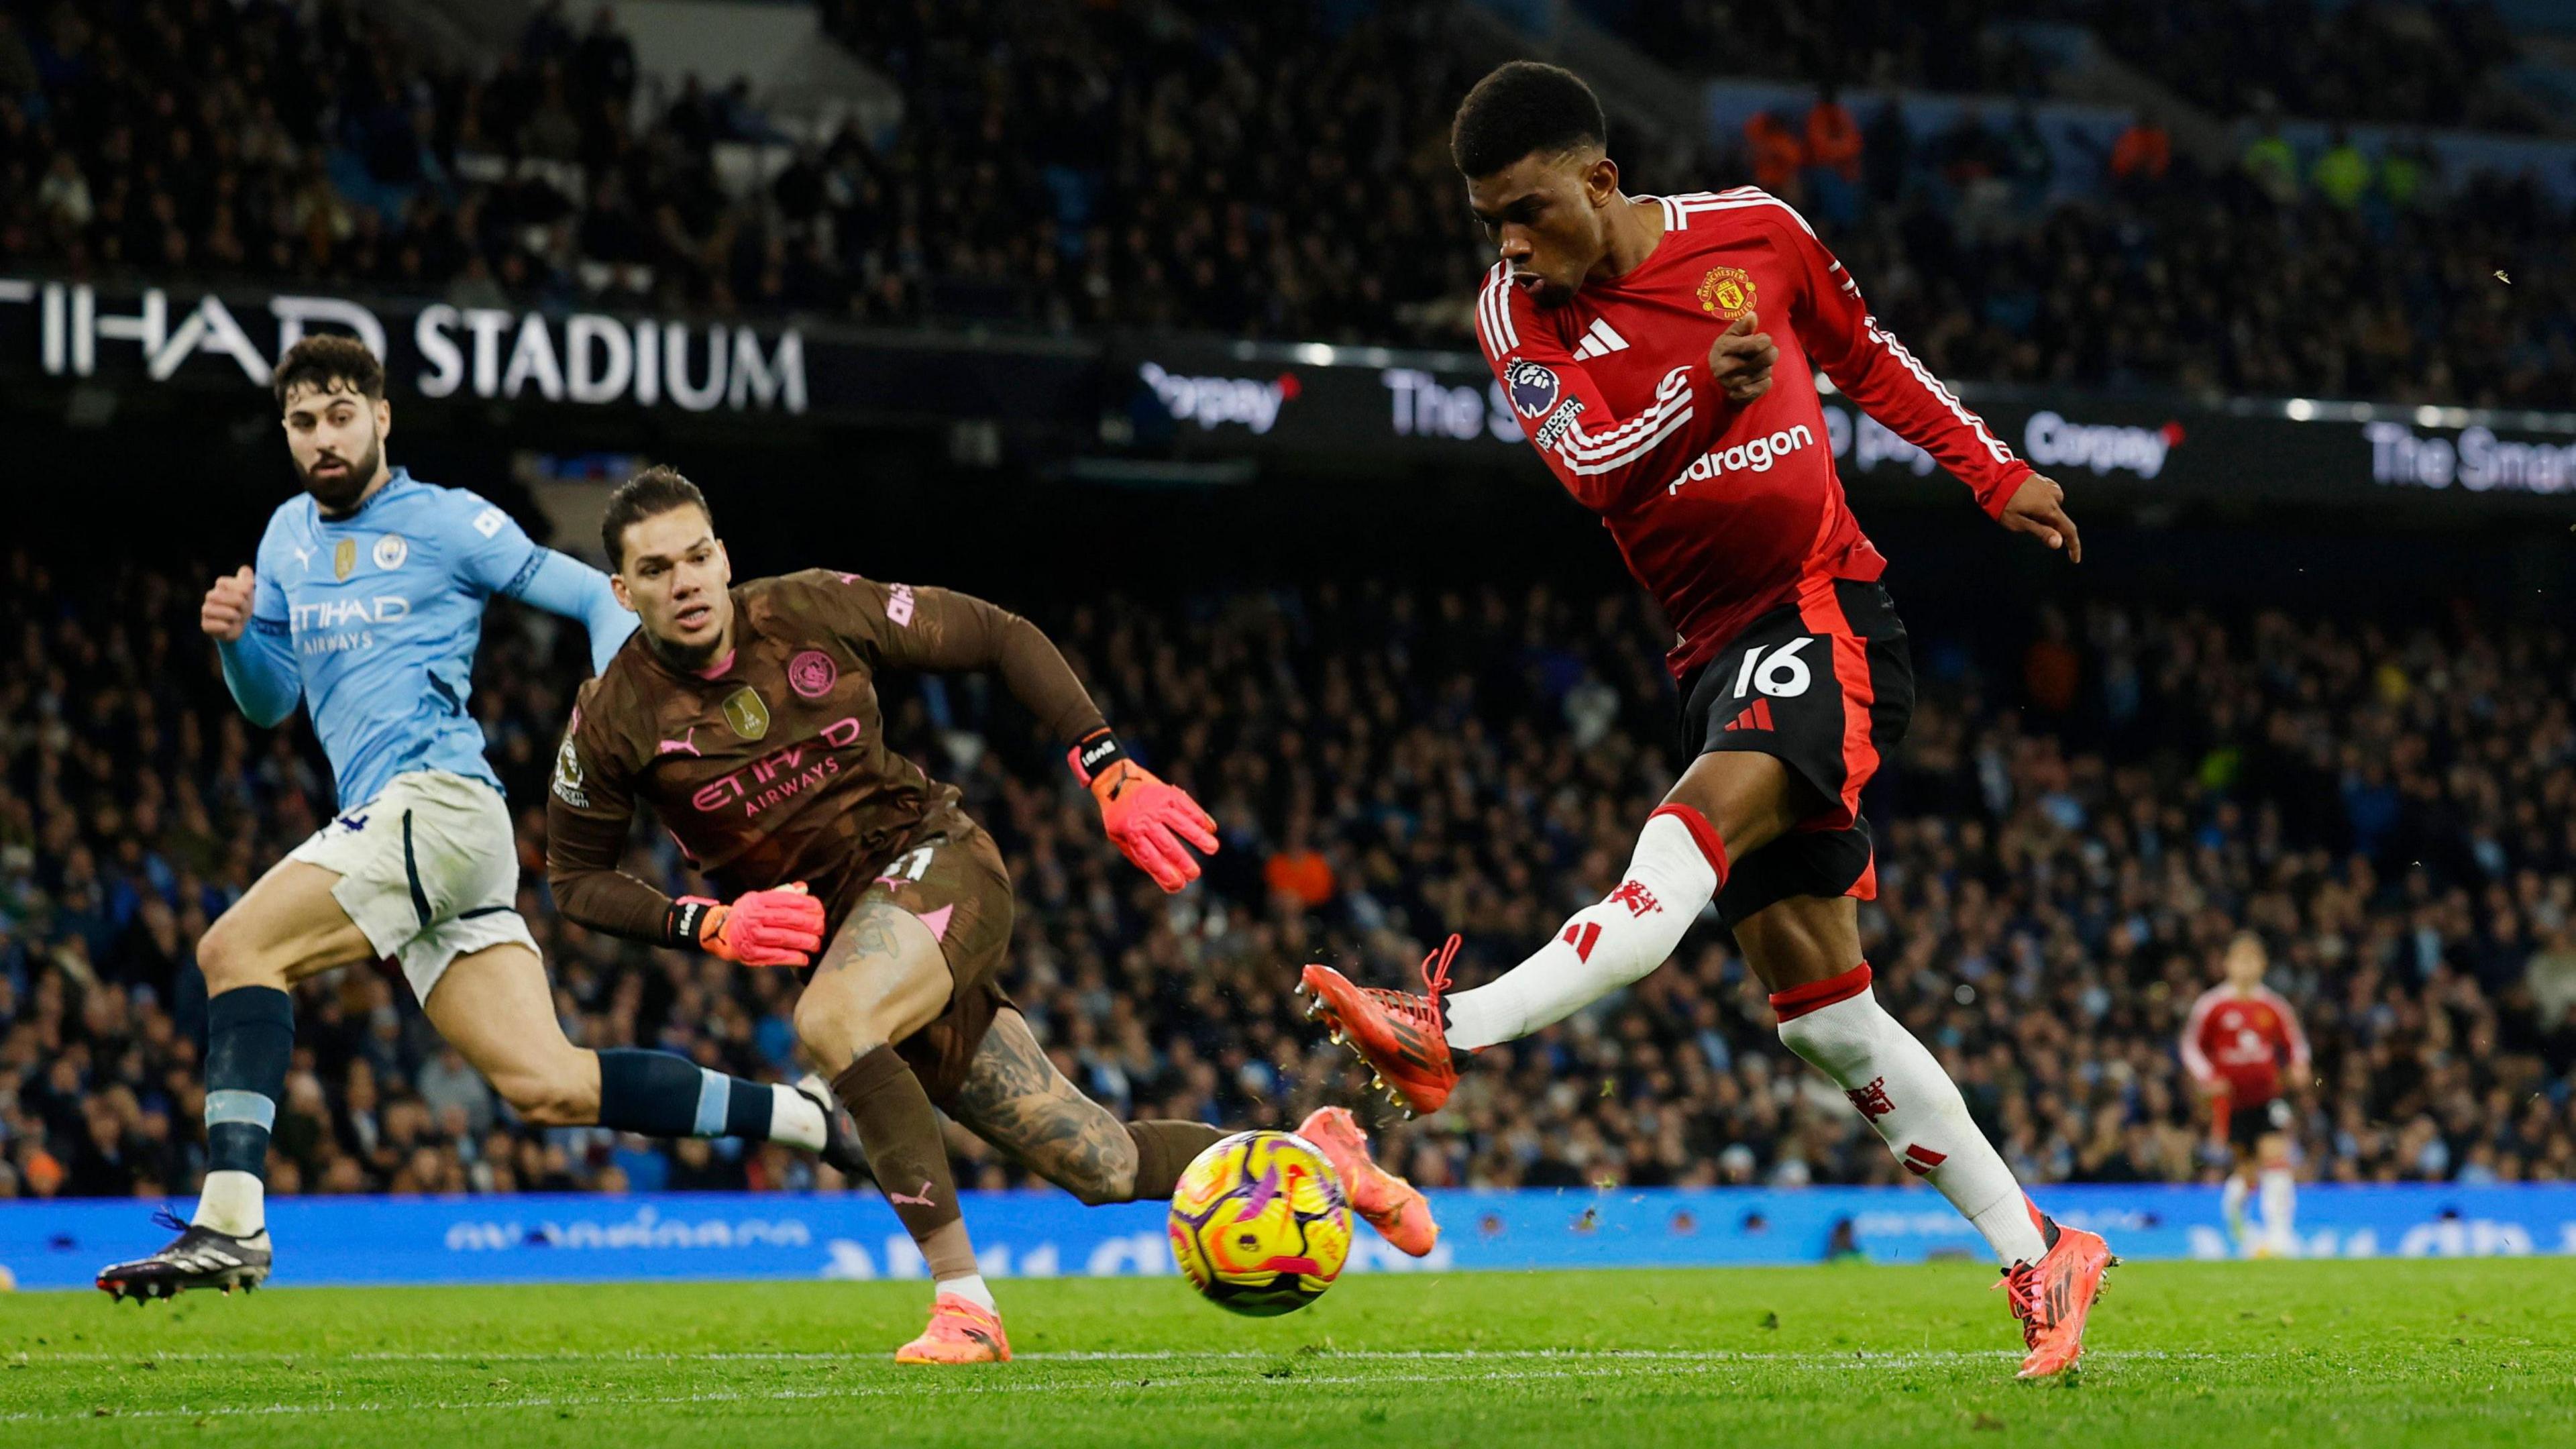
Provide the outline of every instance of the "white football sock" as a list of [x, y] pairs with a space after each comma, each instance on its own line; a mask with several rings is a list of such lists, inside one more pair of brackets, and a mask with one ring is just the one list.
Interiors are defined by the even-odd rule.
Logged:
[[264, 1230], [264, 1183], [258, 1175], [238, 1170], [216, 1170], [206, 1173], [199, 1201], [191, 1222], [237, 1237], [250, 1237]]
[[1454, 1048], [1471, 1050], [1522, 1037], [1551, 1025], [1653, 971], [1668, 959], [1688, 928], [1723, 883], [1724, 853], [1715, 833], [1697, 811], [1669, 804], [1653, 813], [1641, 834], [1621, 885], [1605, 899], [1574, 914], [1541, 950], [1488, 984], [1446, 998], [1447, 1041]]
[[984, 1278], [978, 1273], [958, 1278], [939, 1280], [934, 1285], [934, 1295], [953, 1294], [967, 1299], [988, 1311], [997, 1311], [997, 1303]]
[[1933, 1055], [1874, 1000], [1865, 963], [1842, 975], [1771, 996], [1772, 1005], [1784, 1016], [1778, 1031], [1785, 1045], [1839, 1084], [1911, 1174], [1927, 1178], [1982, 1233], [2003, 1265], [2038, 1261], [2047, 1251], [2034, 1212], [2008, 1166], [1975, 1125], [1960, 1093]]
[[773, 1095], [769, 1140], [810, 1151], [820, 1152], [826, 1144], [827, 1127], [823, 1109], [810, 1097], [793, 1087], [785, 1084], [772, 1084], [770, 1089]]
[[2286, 1255], [2294, 1250], [2295, 1178], [2287, 1168], [2266, 1168], [2260, 1175], [2260, 1199], [2265, 1246], [2275, 1254]]
[[2231, 1239], [2241, 1247], [2248, 1241], [2246, 1207], [2251, 1191], [2251, 1185], [2241, 1172], [2231, 1171], [2222, 1188], [2222, 1211], [2225, 1224]]

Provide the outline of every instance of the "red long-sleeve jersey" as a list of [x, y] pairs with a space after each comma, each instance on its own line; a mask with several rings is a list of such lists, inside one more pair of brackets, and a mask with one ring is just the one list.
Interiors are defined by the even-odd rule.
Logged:
[[[1476, 315], [1481, 346], [1538, 452], [1572, 496], [1602, 517], [1634, 576], [1660, 604], [1679, 634], [1667, 664], [1682, 679], [1756, 617], [1795, 599], [1801, 582], [1818, 576], [1874, 581], [1886, 565], [1846, 506], [1814, 377], [1820, 368], [1841, 393], [1965, 481], [1988, 514], [1998, 516], [2031, 469], [1868, 313], [1855, 283], [1793, 208], [1754, 186], [1727, 191], [1657, 198], [1665, 232], [1649, 258], [1621, 278], [1585, 282], [1565, 305], [1543, 308], [1497, 264], [1481, 287]], [[1780, 350], [1770, 390], [1749, 405], [1729, 402], [1709, 374], [1708, 351], [1718, 335], [1749, 309]]]
[[2240, 995], [2232, 985], [2220, 984], [2196, 999], [2181, 1035], [2179, 1047], [2183, 1064], [2196, 1081], [2223, 1083], [2229, 1110], [2260, 1106], [2281, 1095], [2284, 1069], [2294, 1078], [2303, 1078], [2310, 1067], [2310, 1049], [2289, 1002], [2264, 986]]

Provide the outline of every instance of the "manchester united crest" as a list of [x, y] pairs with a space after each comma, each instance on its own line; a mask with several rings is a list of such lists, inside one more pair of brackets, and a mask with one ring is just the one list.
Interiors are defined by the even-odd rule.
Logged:
[[770, 715], [764, 702], [753, 688], [745, 686], [725, 699], [721, 708], [727, 722], [737, 736], [747, 741], [761, 739], [767, 734], [771, 722]]
[[1755, 282], [1743, 269], [1723, 266], [1709, 270], [1698, 285], [1697, 296], [1703, 310], [1729, 323], [1755, 306]]

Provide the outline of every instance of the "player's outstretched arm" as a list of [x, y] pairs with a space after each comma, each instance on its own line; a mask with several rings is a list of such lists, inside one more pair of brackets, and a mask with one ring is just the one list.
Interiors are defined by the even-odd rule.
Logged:
[[595, 673], [602, 672], [637, 625], [634, 616], [619, 605], [605, 575], [577, 559], [533, 542], [507, 512], [468, 490], [450, 490], [441, 526], [447, 530], [456, 566], [466, 582], [484, 595], [499, 594], [583, 623], [588, 633]]
[[537, 551], [513, 596], [532, 606], [582, 622], [588, 633], [595, 671], [603, 671], [637, 626], [637, 618], [617, 602], [606, 574], [559, 551], [532, 545]]
[[1048, 738], [1070, 742], [1069, 762], [1102, 809], [1104, 831], [1121, 852], [1169, 893], [1183, 889], [1202, 872], [1189, 847], [1212, 855], [1219, 847], [1212, 818], [1185, 792], [1162, 781], [1126, 755], [1106, 726], [1100, 710], [1053, 642], [1030, 621], [986, 601], [943, 589], [884, 585], [851, 576], [826, 575], [827, 599], [849, 641], [880, 664], [931, 671], [993, 671], [1036, 717]]
[[281, 607], [280, 617], [261, 618], [257, 605], [258, 581], [253, 569], [247, 566], [216, 580], [201, 604], [201, 629], [216, 641], [225, 683], [245, 716], [258, 725], [271, 728], [291, 715], [301, 696], [301, 679]]
[[1784, 251], [1804, 260], [1804, 285], [1789, 312], [1789, 321], [1814, 363], [1869, 416], [1926, 451], [1971, 489], [1980, 506], [2008, 529], [2032, 535], [2080, 562], [2080, 538], [2064, 507], [2064, 490], [2016, 455], [1868, 311], [1856, 282], [1792, 209], [1782, 204], [1768, 220]]

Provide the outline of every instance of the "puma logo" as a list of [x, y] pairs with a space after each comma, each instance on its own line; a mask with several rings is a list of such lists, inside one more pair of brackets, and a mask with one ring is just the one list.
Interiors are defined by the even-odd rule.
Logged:
[[681, 740], [663, 740], [659, 742], [658, 754], [685, 754], [695, 757], [703, 757], [701, 752], [694, 744], [694, 735], [697, 725], [692, 725]]
[[919, 1197], [889, 1190], [887, 1196], [890, 1203], [898, 1205], [933, 1206], [932, 1192], [933, 1184], [926, 1179], [921, 1187]]

